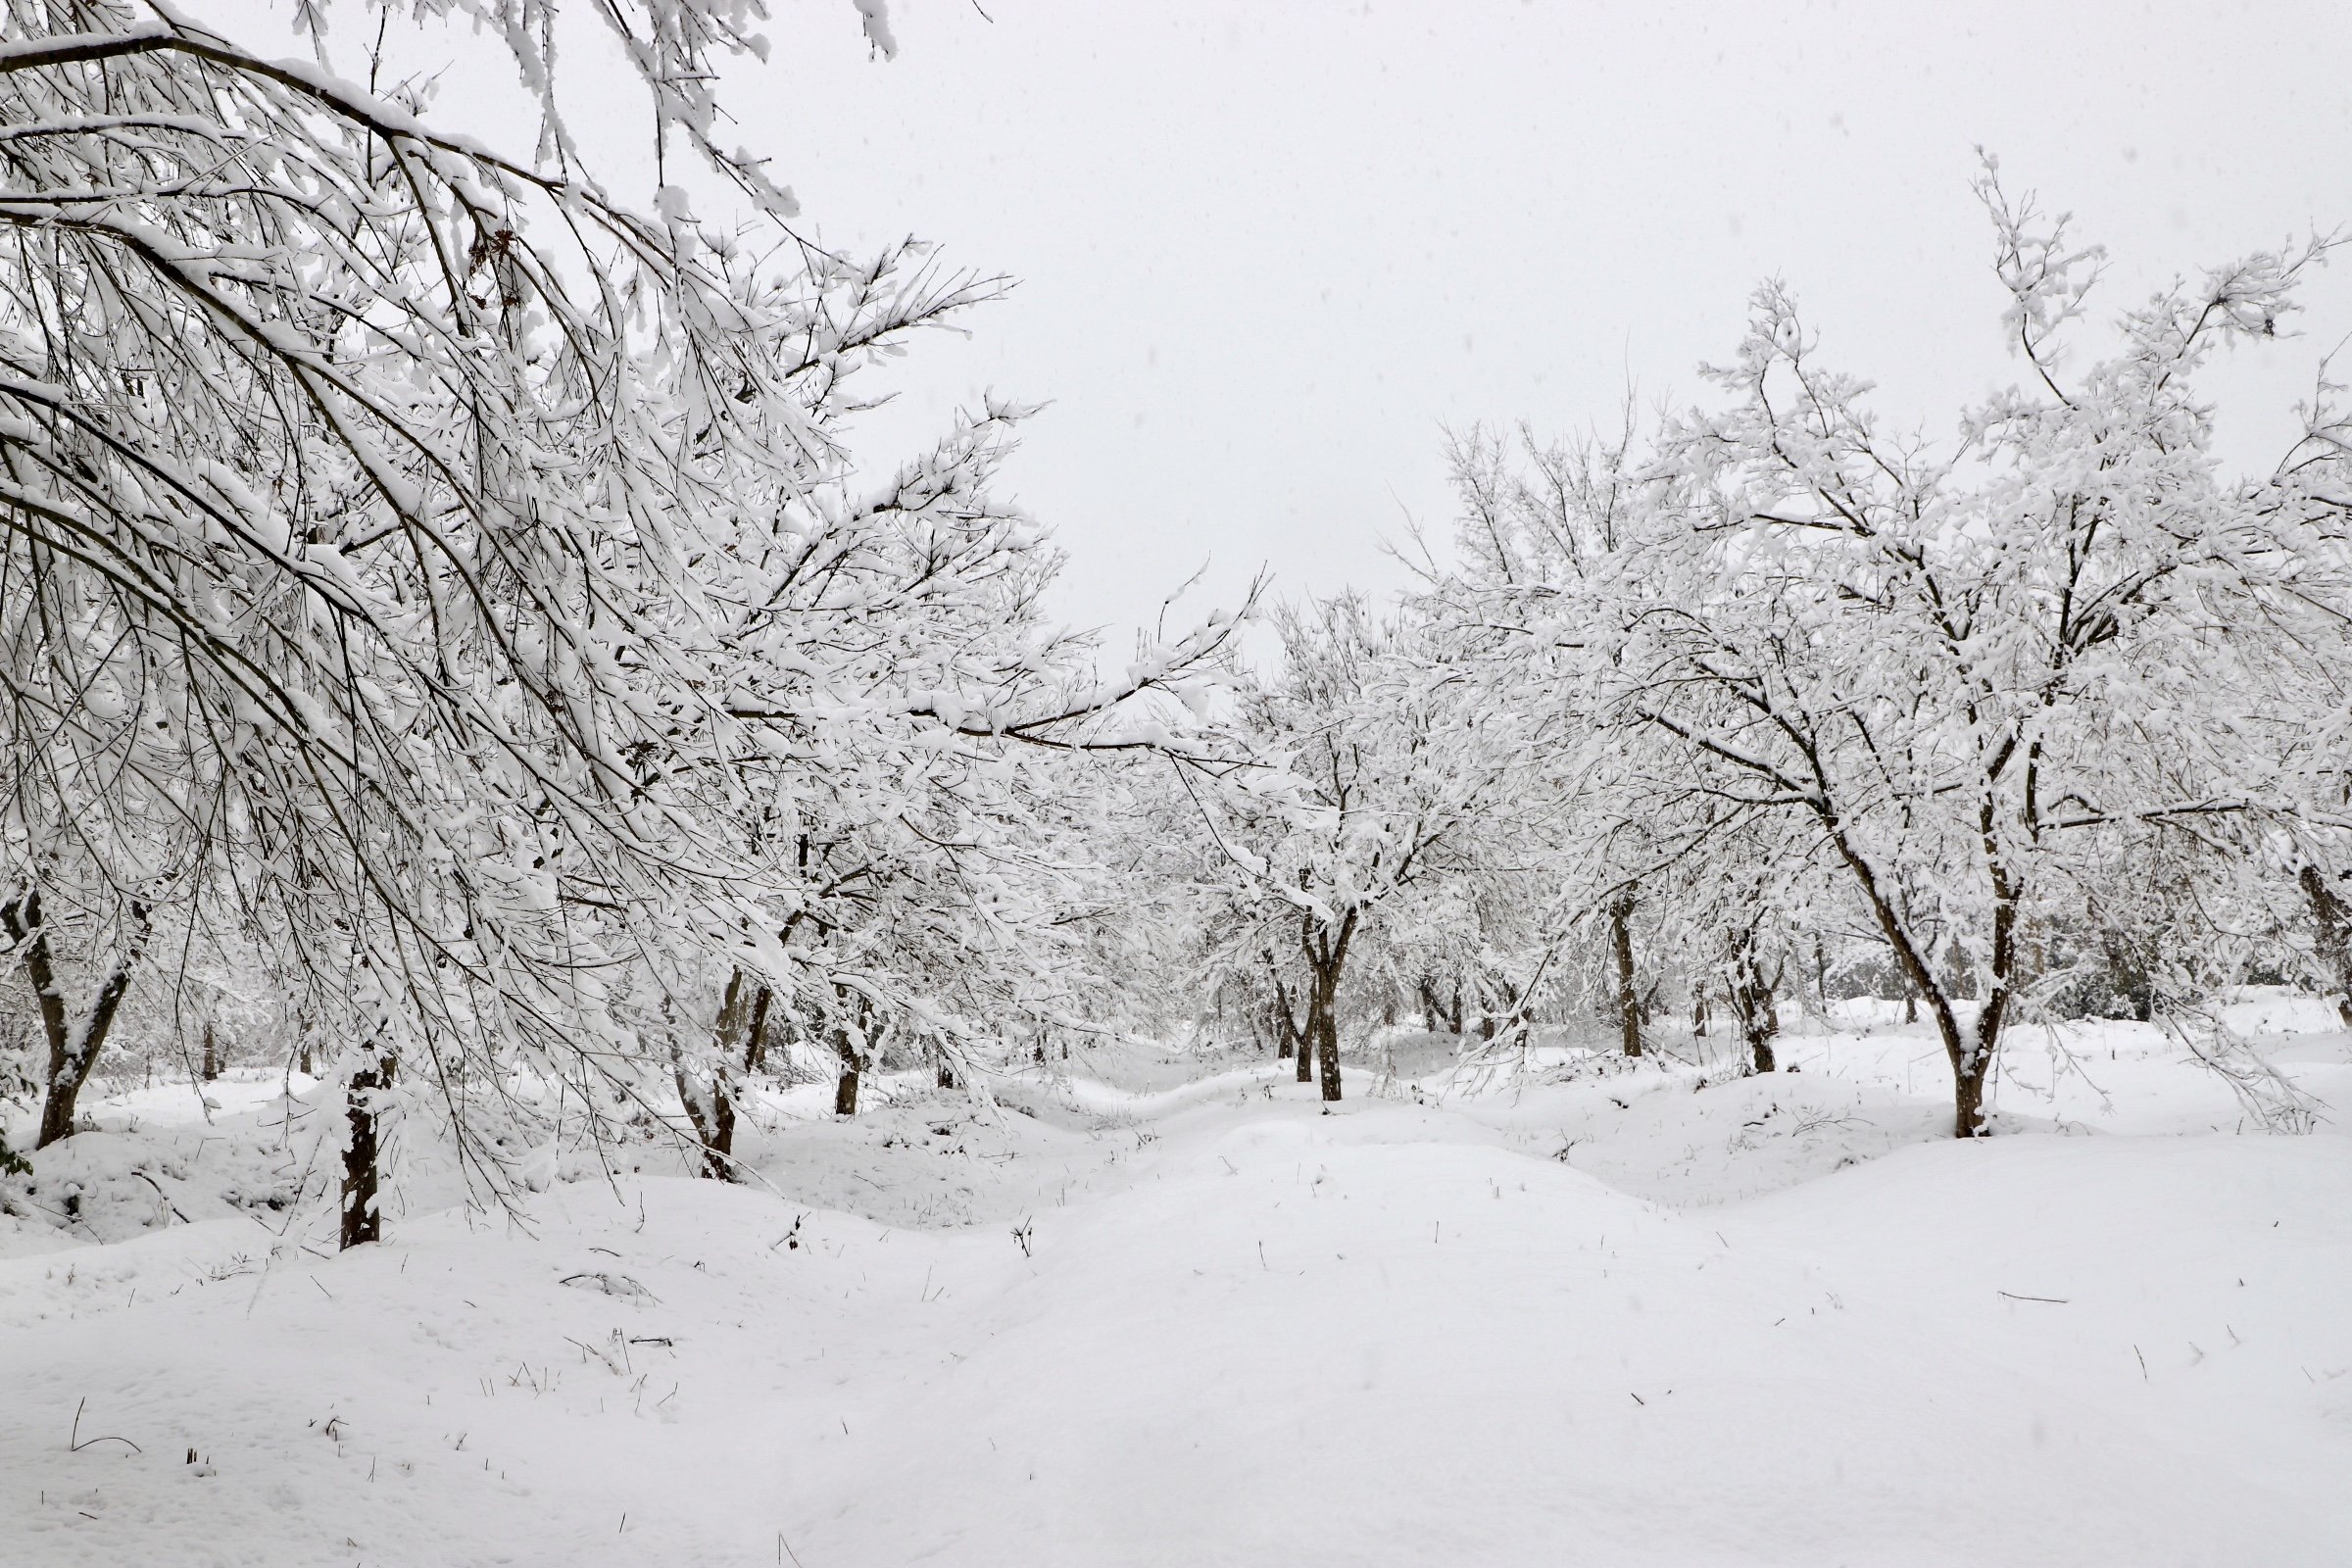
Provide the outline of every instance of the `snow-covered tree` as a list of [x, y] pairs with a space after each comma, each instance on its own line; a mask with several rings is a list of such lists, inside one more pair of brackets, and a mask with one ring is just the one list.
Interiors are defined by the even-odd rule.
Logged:
[[2314, 804], [2283, 785], [2272, 759], [2327, 717], [2312, 710], [2313, 669], [2342, 668], [2348, 596], [2341, 426], [2323, 405], [2307, 410], [2308, 439], [2278, 472], [2241, 483], [2223, 474], [2213, 454], [2211, 411], [2191, 391], [2195, 371], [2220, 343], [2275, 336], [2300, 274], [2326, 246], [2258, 255], [2170, 289], [2121, 318], [2116, 349], [2075, 371], [2060, 351], [2078, 334], [2100, 253], [2068, 248], [2064, 225], [2004, 195], [1989, 167], [1980, 186], [1993, 221], [2008, 331], [2033, 380], [1967, 412], [1948, 449], [1887, 432], [1867, 410], [1867, 384], [1825, 368], [1788, 292], [1765, 286], [1736, 362], [1710, 372], [1729, 404], [1668, 420], [1649, 451], [1618, 458], [1565, 510], [1617, 545], [1518, 586], [1545, 647], [1579, 649], [1582, 702], [1623, 747], [1637, 785], [1657, 800], [1710, 800], [1706, 822], [1795, 822], [1815, 849], [1781, 865], [1832, 864], [1929, 1012], [1954, 1069], [1956, 1133], [1984, 1132], [1983, 1096], [2006, 1023], [2048, 1001], [2029, 937], [2124, 901], [2138, 841], [2163, 841], [2199, 859], [2198, 888], [2269, 871], [2243, 850], [2257, 822], [2311, 823]]
[[[643, 1009], [684, 1019], [738, 972], [830, 997], [878, 990], [866, 954], [786, 940], [858, 877], [855, 859], [803, 856], [811, 835], [890, 832], [932, 871], [957, 858], [1013, 750], [1048, 749], [1215, 650], [1220, 625], [1095, 685], [1029, 609], [1049, 559], [1031, 525], [981, 496], [1015, 412], [987, 408], [876, 490], [859, 480], [845, 440], [855, 375], [913, 331], [990, 298], [996, 281], [943, 271], [919, 245], [858, 261], [808, 244], [789, 225], [794, 204], [758, 160], [714, 143], [716, 62], [763, 48], [735, 3], [598, 7], [654, 101], [657, 136], [720, 174], [752, 227], [701, 223], [676, 183], [641, 211], [612, 196], [579, 156], [558, 91], [553, 8], [533, 0], [453, 4], [513, 48], [544, 115], [540, 146], [520, 159], [433, 127], [421, 89], [366, 89], [320, 66], [266, 58], [169, 9], [78, 1], [8, 8], [0, 47], [0, 487], [9, 771], [0, 881], [15, 949], [53, 1013], [44, 1135], [63, 1136], [109, 1008], [162, 903], [219, 908], [270, 939], [264, 955], [349, 1085], [345, 1240], [374, 1238], [379, 1109], [420, 1086], [441, 1103], [471, 1174], [504, 1182], [499, 1118], [531, 1114], [504, 1086], [519, 1067], [598, 1107], [649, 1094]], [[1163, 737], [1139, 730], [1089, 741], [1150, 748]]]
[[1226, 975], [1261, 977], [1277, 1010], [1278, 1029], [1298, 1053], [1298, 1080], [1318, 1077], [1325, 1100], [1341, 1099], [1339, 992], [1358, 944], [1371, 945], [1417, 895], [1491, 862], [1479, 846], [1526, 797], [1513, 785], [1532, 750], [1517, 713], [1481, 707], [1423, 624], [1408, 615], [1383, 622], [1357, 598], [1348, 597], [1276, 612], [1283, 655], [1278, 669], [1244, 693], [1231, 751], [1259, 764], [1191, 786], [1207, 838], [1200, 875]]

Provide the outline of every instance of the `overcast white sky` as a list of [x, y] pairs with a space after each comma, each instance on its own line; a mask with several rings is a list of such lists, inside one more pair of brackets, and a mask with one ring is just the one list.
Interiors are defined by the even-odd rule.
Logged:
[[[1447, 531], [1442, 426], [1525, 418], [1554, 433], [1609, 418], [1632, 383], [1645, 402], [1697, 396], [1696, 362], [1730, 354], [1752, 284], [1772, 273], [1792, 282], [1832, 356], [1882, 383], [1889, 410], [1943, 434], [1958, 401], [2016, 374], [1999, 342], [1987, 229], [1968, 188], [1979, 142], [2115, 254], [2107, 303], [2133, 302], [2173, 273], [2352, 220], [2352, 10], [2339, 4], [1576, 4], [1490, 0], [1289, 5], [1261, 0], [891, 0], [900, 57], [870, 59], [849, 0], [777, 0], [772, 63], [729, 73], [744, 143], [772, 155], [825, 242], [860, 250], [908, 231], [947, 242], [954, 260], [1022, 280], [967, 341], [934, 338], [908, 364], [899, 421], [936, 422], [986, 387], [1054, 405], [1032, 427], [1009, 487], [1058, 531], [1071, 559], [1060, 607], [1079, 623], [1133, 624], [1205, 560], [1203, 603], [1230, 602], [1262, 563], [1285, 592], [1394, 588], [1404, 574], [1381, 550], [1410, 516]], [[2268, 458], [2286, 403], [2352, 321], [2352, 255], [2311, 296], [2306, 338], [2214, 378], [2235, 448]], [[613, 124], [642, 124], [638, 103], [615, 96]]]

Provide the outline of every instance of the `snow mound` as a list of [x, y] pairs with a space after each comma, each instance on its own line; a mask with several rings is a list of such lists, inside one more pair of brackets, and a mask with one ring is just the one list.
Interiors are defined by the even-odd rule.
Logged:
[[[1672, 1064], [1578, 1082], [1321, 1103], [1274, 1069], [1048, 1074], [1027, 1116], [903, 1085], [869, 1117], [771, 1125], [754, 1152], [768, 1190], [641, 1174], [553, 1186], [513, 1218], [452, 1209], [396, 1220], [384, 1245], [329, 1255], [236, 1213], [0, 1263], [0, 1493], [10, 1513], [0, 1563], [505, 1564], [2339, 1564], [2352, 1555], [2352, 1163], [2341, 1136], [2067, 1134], [2075, 1105], [2013, 1119], [2016, 1135], [1962, 1146], [1936, 1136], [1939, 1105], [1887, 1082], [1906, 1044], [1870, 1036], [1802, 1046], [1805, 1072], [1712, 1083]], [[2176, 1064], [2173, 1108], [2209, 1105], [2210, 1084]]]

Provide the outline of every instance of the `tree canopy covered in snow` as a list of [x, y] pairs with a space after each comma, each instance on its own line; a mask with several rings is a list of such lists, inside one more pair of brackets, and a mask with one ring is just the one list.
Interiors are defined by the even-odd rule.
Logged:
[[[2103, 254], [1983, 157], [1977, 179], [2011, 382], [1910, 431], [1777, 278], [1756, 287], [1695, 401], [1570, 429], [1454, 427], [1451, 530], [1396, 550], [1407, 592], [1305, 594], [1261, 576], [1230, 605], [1185, 609], [1186, 581], [1128, 648], [1055, 615], [1062, 547], [1009, 493], [1039, 405], [990, 390], [929, 422], [884, 413], [927, 340], [986, 330], [1013, 281], [921, 240], [838, 250], [728, 113], [769, 55], [763, 0], [298, 0], [289, 59], [160, 0], [0, 0], [0, 1562], [751, 1563], [2338, 1562], [2347, 1558], [2352, 1243], [2352, 413], [2324, 366], [2275, 462], [2225, 462], [2216, 358], [2275, 350], [2338, 237], [2250, 254], [2113, 309]], [[399, 46], [458, 29], [497, 52], [516, 143], [471, 134]], [[884, 81], [903, 37], [884, 0], [830, 0], [789, 25], [838, 28]], [[1207, 497], [1240, 489], [1192, 430], [1172, 437]]]
[[[540, 128], [527, 150], [438, 129], [424, 85], [336, 74], [325, 7], [301, 12], [314, 60], [270, 59], [168, 7], [72, 0], [10, 7], [0, 53], [0, 504], [6, 778], [0, 890], [15, 1006], [4, 1085], [40, 1108], [36, 1146], [73, 1136], [80, 1091], [112, 1048], [154, 1059], [243, 1007], [246, 1039], [339, 1090], [344, 1240], [371, 1240], [401, 1118], [419, 1113], [485, 1196], [513, 1193], [547, 1139], [669, 1137], [721, 1178], [762, 1074], [830, 1074], [844, 1115], [876, 1063], [916, 1064], [981, 1097], [1004, 1064], [1131, 1033], [1259, 1044], [1340, 1099], [1342, 1054], [1414, 1014], [1486, 1068], [1583, 1019], [1636, 1057], [1654, 1018], [1738, 1030], [1752, 1070], [1771, 1071], [1783, 1014], [1880, 994], [1933, 1026], [1953, 1071], [1956, 1133], [1978, 1135], [2008, 1026], [2118, 1008], [2178, 1021], [2182, 1043], [2272, 1116], [2309, 1113], [2199, 1010], [2249, 976], [2352, 992], [2344, 669], [2352, 667], [2352, 446], [2325, 378], [2275, 470], [2223, 472], [2196, 376], [2219, 347], [2278, 336], [2332, 240], [2244, 258], [2097, 323], [2101, 255], [1985, 168], [1980, 182], [2021, 377], [1938, 440], [1886, 428], [1856, 376], [1830, 368], [1788, 285], [1763, 285], [1708, 404], [1580, 441], [1457, 436], [1458, 537], [1401, 601], [1252, 602], [1146, 640], [1120, 669], [1040, 607], [1060, 560], [1047, 530], [996, 492], [1026, 409], [993, 395], [917, 452], [872, 453], [857, 428], [912, 338], [977, 317], [1006, 286], [911, 240], [859, 259], [809, 239], [779, 172], [720, 139], [722, 67], [766, 52], [757, 5], [687, 0], [598, 9], [653, 110], [657, 185], [642, 204], [616, 193], [583, 154], [544, 0], [382, 8], [379, 24], [461, 16], [510, 52]], [[895, 50], [883, 5], [844, 17]]]

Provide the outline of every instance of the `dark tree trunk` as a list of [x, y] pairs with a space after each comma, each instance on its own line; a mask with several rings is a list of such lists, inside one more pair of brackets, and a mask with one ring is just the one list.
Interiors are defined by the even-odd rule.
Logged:
[[1618, 898], [1610, 906], [1611, 938], [1615, 964], [1616, 998], [1623, 1054], [1629, 1057], [1640, 1057], [1642, 1054], [1641, 1011], [1630, 927], [1633, 902], [1630, 896]]
[[1987, 1076], [1988, 1054], [1980, 1051], [1974, 1060], [1955, 1068], [1955, 1110], [1954, 1137], [1965, 1139], [1989, 1136], [1989, 1127], [1984, 1112], [1984, 1100]]
[[2004, 867], [1995, 862], [1992, 879], [1995, 897], [1986, 977], [1976, 1017], [1964, 1025], [1948, 1000], [1933, 998], [1938, 1025], [1954, 1074], [1955, 1137], [1965, 1139], [1990, 1136], [1991, 1129], [1984, 1110], [1984, 1099], [2014, 984], [2017, 963], [2015, 912], [2018, 900]]
[[1907, 918], [1885, 895], [1875, 867], [1854, 847], [1835, 813], [1818, 805], [1814, 808], [1830, 842], [1849, 869], [1902, 969], [1912, 993], [1927, 1003], [1955, 1074], [1955, 1137], [1972, 1138], [1989, 1134], [1983, 1110], [1984, 1084], [2005, 1020], [2009, 979], [2014, 961], [2015, 914], [2021, 892], [1999, 855], [1988, 807], [1981, 809], [1984, 845], [1989, 861], [1993, 910], [1990, 951], [1990, 989], [1973, 1026], [1963, 1027], [1955, 1005], [1956, 985], [1939, 985], [1932, 964], [1933, 945], [1917, 940]]
[[1326, 1102], [1342, 1099], [1342, 1080], [1339, 1054], [1340, 1045], [1335, 1013], [1338, 974], [1336, 964], [1330, 972], [1316, 974], [1310, 1005], [1308, 1033], [1314, 1049], [1315, 1064], [1320, 1081], [1321, 1097]]
[[690, 1082], [684, 1066], [677, 1067], [678, 1089], [690, 1122], [702, 1148], [702, 1175], [710, 1179], [727, 1181], [737, 1178], [732, 1155], [732, 1142], [737, 1120], [733, 1097], [723, 1083], [697, 1084]]
[[1708, 1016], [1706, 993], [1703, 988], [1694, 988], [1692, 994], [1691, 1020], [1693, 1038], [1706, 1038], [1708, 1030]]
[[1425, 1020], [1425, 1032], [1433, 1034], [1438, 1032], [1441, 1019], [1441, 1006], [1432, 981], [1424, 977], [1419, 983], [1419, 994]]
[[[1291, 999], [1285, 985], [1277, 977], [1274, 982], [1274, 1018], [1278, 1035], [1278, 1059], [1291, 1059], [1303, 1054], [1299, 1049], [1301, 1031], [1293, 1013]], [[1302, 1070], [1299, 1081], [1306, 1081]]]
[[385, 1054], [353, 1074], [347, 1096], [348, 1136], [341, 1192], [340, 1248], [346, 1249], [381, 1241], [380, 1190], [381, 1121], [385, 1108], [382, 1102], [395, 1080], [396, 1059]]
[[[833, 1032], [835, 1049], [842, 1065], [836, 1088], [834, 1111], [837, 1116], [853, 1116], [857, 1113], [860, 1079], [865, 1060], [853, 1038], [848, 1017], [838, 1017]], [[859, 1036], [863, 1035], [870, 1016], [870, 1004], [860, 995], [857, 1002], [857, 1019]], [[837, 990], [837, 1004], [848, 1006], [848, 993]], [[1036, 1053], [1039, 1061], [1043, 1061], [1044, 1050], [1042, 1035]]]
[[1299, 1082], [1307, 1081], [1307, 1054], [1311, 1046], [1325, 1102], [1342, 1099], [1339, 1034], [1336, 1021], [1337, 994], [1350, 943], [1359, 918], [1359, 911], [1349, 910], [1335, 933], [1321, 932], [1310, 915], [1301, 924], [1300, 942], [1310, 976], [1308, 1022], [1300, 1049]]
[[768, 1024], [773, 1002], [772, 989], [763, 982], [759, 987], [745, 1042], [744, 1064], [747, 1072], [758, 1073], [765, 1070], [764, 1062]]
[[837, 1026], [835, 1033], [836, 1050], [842, 1064], [837, 1082], [834, 1113], [838, 1116], [853, 1116], [857, 1113], [861, 1071], [861, 1059], [852, 1043], [846, 1026]]
[[731, 976], [714, 1028], [713, 1053], [714, 1070], [706, 1082], [691, 1072], [683, 1055], [673, 1057], [673, 1073], [683, 1107], [703, 1151], [702, 1175], [716, 1180], [735, 1180], [740, 1174], [731, 1151], [738, 1120], [735, 1088], [735, 1064], [740, 1059], [746, 1071], [757, 1069], [763, 1056], [765, 1027], [773, 997], [768, 986], [739, 969]]
[[142, 905], [131, 904], [129, 937], [111, 971], [101, 983], [87, 1014], [76, 1023], [70, 1018], [49, 944], [40, 895], [35, 890], [0, 905], [0, 923], [13, 941], [36, 1000], [48, 1050], [42, 1113], [34, 1149], [42, 1149], [74, 1133], [78, 1094], [90, 1076], [120, 1005], [131, 983], [149, 929], [148, 909]]
[[673, 1061], [673, 1073], [683, 1107], [702, 1150], [701, 1174], [712, 1180], [733, 1180], [732, 1142], [736, 1121], [734, 1100], [723, 1064], [715, 1076], [707, 1081], [694, 1077], [682, 1056]]
[[2335, 1006], [2345, 1028], [2352, 1029], [2352, 902], [2337, 892], [2318, 866], [2307, 863], [2298, 872], [2298, 881], [2313, 914], [2316, 938], [2315, 948], [2335, 985]]
[[1758, 929], [1751, 928], [1734, 937], [1731, 956], [1729, 986], [1732, 1006], [1756, 1074], [1777, 1071], [1777, 1059], [1774, 1043], [1780, 1029], [1775, 993], [1786, 968], [1784, 962], [1770, 978], [1763, 974], [1758, 955]]
[[2009, 999], [2013, 952], [2000, 910], [1996, 906], [1990, 980], [1975, 1020], [1964, 1023], [1948, 997], [1926, 992], [1954, 1074], [1955, 1138], [1988, 1137], [1991, 1133], [1984, 1103]]
[[202, 1081], [209, 1082], [217, 1080], [220, 1072], [217, 1050], [215, 1026], [208, 1020], [203, 1029], [201, 1071]]
[[1290, 1024], [1287, 999], [1284, 1004], [1286, 1026], [1291, 1033], [1295, 1059], [1295, 1079], [1299, 1084], [1312, 1083], [1314, 1072], [1314, 1052], [1318, 1041], [1314, 987], [1311, 979], [1303, 1023]]

